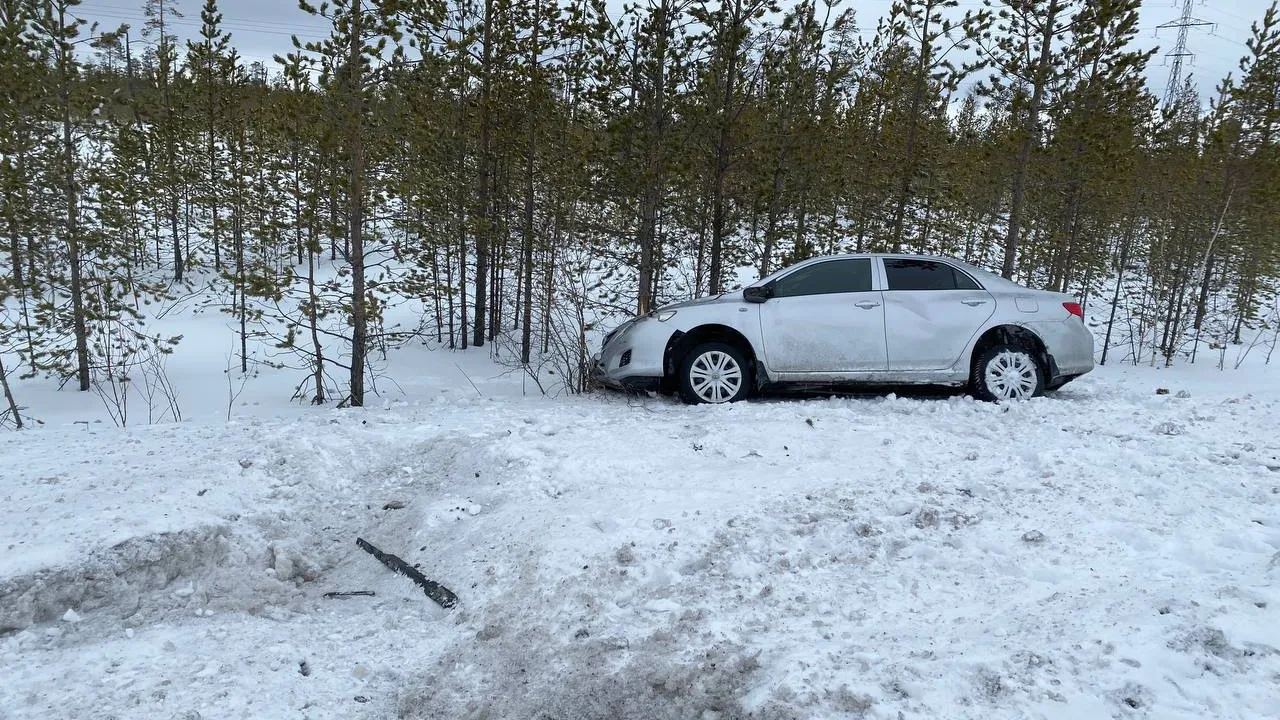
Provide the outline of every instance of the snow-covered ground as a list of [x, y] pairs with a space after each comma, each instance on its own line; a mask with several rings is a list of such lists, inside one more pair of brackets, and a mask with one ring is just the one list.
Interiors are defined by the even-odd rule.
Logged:
[[[7, 718], [1050, 718], [1280, 718], [1280, 372], [1273, 368], [1102, 368], [1047, 399], [999, 407], [960, 397], [769, 399], [727, 407], [686, 407], [661, 399], [523, 397], [519, 376], [503, 377], [478, 354], [417, 352], [398, 359], [396, 398], [359, 411], [284, 406], [295, 378], [279, 371], [257, 379], [225, 420], [225, 388], [192, 394], [186, 422], [118, 429], [92, 415], [94, 399], [68, 393], [37, 431], [0, 434], [0, 718]], [[446, 611], [356, 546], [357, 536], [400, 556], [458, 594], [460, 605]], [[19, 385], [20, 399], [37, 407], [38, 387]], [[375, 595], [328, 599], [324, 593], [359, 590]]]

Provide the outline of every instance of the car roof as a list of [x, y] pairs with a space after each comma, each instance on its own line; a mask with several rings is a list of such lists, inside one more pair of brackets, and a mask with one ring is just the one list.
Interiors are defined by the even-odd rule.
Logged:
[[940, 260], [955, 263], [963, 263], [960, 259], [940, 255], [904, 253], [870, 252], [863, 253], [844, 253], [815, 256], [795, 264], [800, 264], [814, 260], [837, 259], [873, 258]]
[[944, 262], [961, 268], [975, 277], [983, 287], [989, 290], [998, 287], [1007, 290], [1016, 290], [1025, 291], [1027, 288], [992, 272], [954, 257], [926, 254], [871, 252], [864, 253], [845, 253], [817, 256], [800, 261], [779, 269], [764, 278], [761, 278], [752, 284], [759, 284], [797, 268], [818, 262], [843, 259], [911, 259]]

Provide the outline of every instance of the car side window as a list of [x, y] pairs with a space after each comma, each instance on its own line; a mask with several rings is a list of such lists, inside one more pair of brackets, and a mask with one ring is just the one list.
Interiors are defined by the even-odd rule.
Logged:
[[773, 296], [778, 298], [840, 293], [867, 292], [872, 290], [872, 270], [870, 258], [825, 261], [802, 268], [775, 281], [773, 285]]
[[966, 273], [958, 269], [954, 269], [956, 284], [956, 288], [960, 290], [982, 290], [982, 287], [970, 276]]
[[923, 290], [981, 290], [980, 286], [969, 276], [944, 263], [923, 260], [899, 258], [884, 260], [888, 290], [918, 291]]

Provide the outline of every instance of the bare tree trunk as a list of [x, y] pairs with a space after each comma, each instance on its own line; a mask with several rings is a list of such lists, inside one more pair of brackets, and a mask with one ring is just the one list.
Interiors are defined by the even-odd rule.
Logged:
[[216, 147], [216, 92], [212, 67], [212, 47], [207, 44], [207, 75], [208, 93], [206, 98], [207, 110], [207, 142], [206, 149], [209, 165], [209, 187], [211, 210], [211, 232], [216, 272], [222, 269], [221, 247], [219, 231], [219, 206], [217, 154]]
[[[169, 212], [170, 216], [170, 227], [174, 257], [175, 281], [182, 282], [184, 274], [184, 260], [182, 244], [182, 237], [180, 233], [180, 200], [178, 188], [174, 187], [171, 191]], [[175, 187], [178, 181], [174, 179]]]
[[485, 0], [485, 17], [482, 32], [482, 53], [480, 103], [480, 158], [476, 245], [476, 262], [473, 343], [477, 348], [483, 346], [486, 339], [489, 264], [491, 248], [493, 191], [492, 126], [491, 89], [493, 69], [493, 48], [494, 0]]
[[[467, 277], [467, 233], [466, 184], [464, 180], [466, 176], [466, 151], [463, 145], [462, 125], [464, 121], [462, 95], [459, 90], [456, 110], [459, 124], [455, 128], [455, 140], [457, 147], [454, 210], [455, 231], [458, 239], [458, 259], [460, 322], [458, 332], [461, 338], [461, 349], [468, 349], [469, 339], [467, 328], [468, 312]], [[452, 293], [450, 299], [450, 348], [458, 348], [454, 336], [452, 302]]]
[[[534, 189], [535, 160], [537, 151], [537, 121], [532, 107], [525, 119], [528, 128], [525, 175], [525, 197], [523, 223], [522, 269], [523, 273], [521, 280], [524, 290], [522, 301], [521, 362], [527, 369], [531, 361], [532, 292], [534, 244]], [[539, 52], [540, 5], [535, 4], [529, 53], [530, 68], [537, 69]]]
[[313, 349], [314, 359], [314, 367], [313, 378], [315, 393], [311, 402], [315, 405], [322, 405], [326, 399], [325, 395], [323, 369], [324, 361], [323, 347], [320, 342], [318, 328], [318, 305], [319, 301], [316, 291], [315, 266], [315, 255], [309, 247], [306, 253], [308, 266], [308, 305], [307, 316]]
[[190, 188], [185, 186], [182, 194], [183, 206], [183, 248], [185, 256], [189, 261], [191, 256], [192, 214], [192, 192]]
[[26, 344], [26, 354], [30, 370], [33, 374], [37, 372], [37, 355], [34, 341], [33, 324], [31, 316], [31, 310], [28, 295], [38, 292], [38, 288], [33, 288], [18, 293], [18, 297]]
[[795, 246], [796, 250], [794, 260], [798, 261], [809, 258], [813, 256], [813, 248], [807, 237], [808, 206], [807, 197], [802, 196], [798, 210]]
[[[84, 300], [81, 248], [79, 234], [78, 197], [75, 178], [76, 160], [76, 149], [73, 137], [70, 99], [71, 83], [68, 50], [63, 44], [59, 43], [58, 60], [60, 75], [59, 97], [62, 111], [63, 169], [63, 188], [65, 207], [64, 241], [67, 245], [73, 313], [73, 323], [78, 382], [80, 391], [88, 391], [91, 385], [90, 368], [87, 338], [87, 316]], [[66, 27], [65, 7], [59, 7], [59, 27]]]
[[533, 306], [532, 295], [533, 267], [533, 245], [532, 238], [525, 241], [523, 263], [523, 276], [522, 281], [524, 289], [522, 315], [522, 330], [521, 351], [522, 363], [527, 366], [531, 361], [532, 339], [532, 310]]
[[[453, 264], [451, 243], [446, 243], [445, 268], [445, 280], [448, 291], [447, 300], [449, 347], [454, 350], [457, 346], [455, 328], [455, 313], [453, 287]], [[465, 288], [462, 292], [462, 298], [465, 303]]]
[[[443, 322], [440, 294], [440, 289], [442, 286], [440, 274], [439, 252], [439, 248], [433, 248], [432, 255], [433, 300], [437, 338], [437, 343], [443, 343]], [[448, 261], [448, 256], [446, 251], [446, 264]]]
[[1212, 275], [1217, 255], [1212, 249], [1213, 240], [1210, 241], [1210, 248], [1206, 253], [1204, 260], [1204, 270], [1201, 280], [1196, 307], [1196, 313], [1193, 326], [1196, 331], [1201, 330], [1206, 311], [1207, 303], [1210, 291]]
[[[241, 364], [242, 372], [247, 372], [247, 307], [246, 288], [247, 284], [244, 241], [243, 218], [243, 206], [238, 203], [233, 221], [236, 271], [236, 310], [238, 318]], [[243, 198], [242, 191], [237, 194]]]
[[3, 358], [0, 356], [0, 388], [2, 388], [8, 406], [8, 410], [15, 424], [16, 429], [21, 430], [24, 426], [23, 420], [7, 379], [7, 373], [3, 363]]
[[1102, 353], [1099, 365], [1105, 365], [1107, 360], [1120, 296], [1134, 228], [1134, 220], [1131, 214], [1128, 228], [1121, 242], [1119, 264], [1107, 327], [1104, 340]]
[[869, 218], [870, 213], [869, 204], [869, 199], [864, 196], [859, 204], [858, 215], [859, 221], [855, 249], [856, 253], [862, 253], [866, 251], [866, 246], [867, 235], [870, 223]]
[[301, 176], [302, 172], [299, 167], [299, 156], [296, 144], [291, 148], [290, 166], [292, 171], [293, 220], [294, 226], [294, 244], [297, 254], [297, 264], [301, 265], [304, 260], [303, 253], [307, 243], [303, 238], [303, 221]]
[[1242, 296], [1238, 299], [1232, 332], [1232, 342], [1238, 345], [1242, 343], [1241, 334], [1244, 321], [1247, 313], [1247, 309], [1254, 299], [1255, 289], [1255, 281], [1251, 278], [1242, 289]]
[[547, 249], [544, 282], [542, 325], [542, 354], [547, 355], [550, 350], [551, 322], [555, 287], [554, 283], [556, 256], [556, 250], [561, 238], [563, 213], [557, 209], [552, 232], [552, 237]]
[[352, 277], [351, 308], [352, 334], [350, 372], [350, 404], [356, 408], [364, 405], [364, 376], [367, 335], [367, 319], [363, 232], [364, 210], [364, 158], [362, 59], [363, 42], [361, 21], [363, 13], [362, 0], [354, 0], [351, 16], [351, 38], [347, 63], [349, 101], [348, 136], [349, 167], [348, 188], [348, 237], [350, 245], [348, 258]]
[[229, 168], [233, 183], [231, 214], [232, 251], [234, 255], [234, 271], [233, 306], [239, 326], [238, 337], [240, 346], [241, 372], [247, 372], [247, 303], [246, 292], [247, 281], [246, 274], [244, 228], [245, 202], [245, 187], [241, 164], [246, 142], [243, 122], [239, 122], [236, 127], [234, 140], [229, 145]]
[[1183, 309], [1183, 300], [1186, 289], [1185, 283], [1179, 285], [1178, 292], [1171, 297], [1169, 309], [1171, 314], [1166, 318], [1166, 338], [1163, 352], [1165, 359], [1165, 366], [1170, 367], [1173, 363], [1173, 358], [1176, 353], [1178, 345], [1181, 339], [1181, 329]]
[[[932, 195], [925, 197], [924, 215], [921, 230], [919, 245], [918, 247], [921, 254], [928, 253], [930, 237], [932, 233], [934, 221], [934, 200]], [[951, 250], [946, 248], [945, 252], [949, 254]]]
[[494, 211], [494, 234], [490, 243], [489, 262], [490, 277], [489, 284], [489, 317], [487, 330], [489, 342], [495, 341], [501, 328], [502, 306], [501, 301], [507, 263], [506, 255], [509, 236], [509, 224], [507, 220], [508, 207], [500, 206], [506, 190], [505, 173], [500, 184], [496, 175], [492, 187], [491, 201]]
[[[340, 214], [338, 208], [338, 189], [336, 183], [330, 181], [329, 186], [328, 208], [329, 212], [329, 231], [330, 247], [329, 260], [334, 261], [337, 257], [337, 243]], [[337, 168], [335, 159], [330, 157], [328, 178], [337, 178]]]
[[729, 140], [727, 128], [722, 128], [717, 146], [715, 172], [713, 180], [713, 199], [711, 240], [709, 254], [708, 289], [710, 294], [715, 295], [721, 293], [724, 236], [726, 232], [727, 210], [724, 184], [729, 162], [727, 144]]
[[1228, 187], [1223, 204], [1223, 208], [1206, 248], [1203, 260], [1203, 273], [1201, 279], [1194, 323], [1195, 333], [1191, 359], [1191, 363], [1195, 362], [1211, 281], [1213, 265], [1215, 257], [1214, 247], [1223, 227], [1230, 206], [1234, 188]]
[[767, 206], [764, 232], [759, 269], [759, 275], [763, 278], [770, 274], [778, 233], [778, 226], [782, 213], [782, 194], [785, 176], [784, 169], [784, 161], [781, 156], [775, 165], [772, 179], [770, 195]]
[[696, 233], [697, 240], [694, 279], [694, 296], [700, 294], [704, 279], [707, 275], [706, 266], [708, 243], [709, 207], [711, 203], [710, 192], [704, 189], [704, 194], [700, 199], [697, 210], [698, 220], [698, 227]]

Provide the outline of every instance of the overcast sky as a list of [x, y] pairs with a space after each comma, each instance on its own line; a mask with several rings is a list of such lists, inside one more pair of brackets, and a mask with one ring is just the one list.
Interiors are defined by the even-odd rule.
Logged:
[[[1204, 95], [1209, 94], [1228, 71], [1238, 74], [1238, 61], [1246, 53], [1245, 42], [1249, 36], [1251, 23], [1261, 18], [1271, 0], [1215, 0], [1206, 4], [1197, 0], [1195, 16], [1213, 25], [1191, 29], [1187, 48], [1197, 56], [1184, 64], [1184, 73], [1190, 73]], [[290, 35], [297, 34], [301, 40], [322, 38], [327, 30], [325, 22], [298, 9], [296, 0], [220, 0], [219, 5], [224, 16], [224, 28], [233, 35], [233, 43], [247, 60], [263, 60], [273, 69], [271, 58], [276, 53], [282, 54], [290, 48]], [[1172, 49], [1177, 37], [1176, 29], [1157, 29], [1162, 24], [1178, 20], [1183, 0], [1147, 0], [1143, 6], [1140, 42], [1149, 47], [1160, 46], [1160, 54], [1152, 61], [1147, 73], [1149, 86], [1156, 94], [1163, 95], [1170, 65], [1162, 55]], [[126, 23], [140, 29], [143, 23], [140, 0], [83, 0], [80, 15], [105, 27]], [[843, 7], [853, 7], [865, 35], [873, 33], [877, 19], [886, 13], [892, 0], [846, 0]], [[178, 7], [186, 17], [176, 22], [175, 31], [184, 38], [198, 36], [200, 0], [178, 0]], [[961, 10], [981, 7], [981, 0], [960, 0]], [[610, 7], [621, 9], [622, 0], [609, 0]]]

